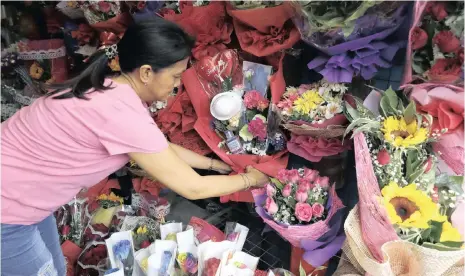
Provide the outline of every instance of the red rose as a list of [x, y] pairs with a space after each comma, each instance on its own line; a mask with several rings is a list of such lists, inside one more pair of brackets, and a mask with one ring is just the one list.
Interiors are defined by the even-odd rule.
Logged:
[[68, 225], [64, 225], [62, 228], [62, 235], [65, 236], [69, 235], [71, 230], [71, 227]]
[[377, 156], [377, 160], [379, 163], [379, 164], [383, 166], [389, 164], [390, 162], [390, 156], [386, 149], [383, 149], [379, 151]]
[[99, 10], [105, 13], [106, 13], [110, 12], [111, 8], [111, 7], [110, 3], [109, 3], [105, 1], [100, 1], [99, 3], [98, 1], [99, 9]]
[[299, 221], [308, 222], [312, 219], [313, 214], [312, 207], [307, 203], [300, 203], [300, 202], [296, 204], [295, 209], [295, 215]]
[[436, 34], [433, 38], [433, 43], [436, 44], [443, 53], [449, 53], [457, 51], [461, 48], [461, 44], [459, 39], [451, 32], [453, 31], [447, 31], [443, 30]]
[[420, 27], [416, 27], [412, 30], [411, 37], [411, 42], [412, 50], [416, 50], [421, 48], [425, 46], [427, 44], [428, 36], [426, 32], [421, 28]]
[[462, 71], [462, 67], [458, 59], [446, 58], [438, 59], [435, 63], [430, 69], [427, 73], [428, 80], [450, 83], [456, 81], [459, 77]]
[[146, 2], [144, 1], [138, 1], [137, 5], [137, 9], [140, 10], [144, 9], [146, 4]]
[[146, 240], [142, 242], [141, 241], [140, 248], [146, 248], [150, 246], [151, 245], [150, 241]]
[[432, 14], [434, 19], [435, 18], [438, 21], [440, 21], [444, 19], [448, 16], [445, 5], [445, 2], [429, 2], [426, 7], [426, 9], [425, 9], [427, 14]]

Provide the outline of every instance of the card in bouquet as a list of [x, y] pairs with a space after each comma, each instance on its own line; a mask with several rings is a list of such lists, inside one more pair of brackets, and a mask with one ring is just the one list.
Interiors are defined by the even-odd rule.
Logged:
[[243, 70], [243, 84], [245, 91], [255, 90], [260, 92], [261, 96], [266, 98], [268, 86], [268, 79], [272, 73], [272, 67], [270, 66], [256, 63], [247, 61], [244, 61], [242, 66]]
[[155, 243], [155, 253], [148, 258], [148, 265], [147, 276], [154, 276], [173, 275], [174, 271], [175, 260], [177, 248], [176, 242], [169, 240], [156, 240]]

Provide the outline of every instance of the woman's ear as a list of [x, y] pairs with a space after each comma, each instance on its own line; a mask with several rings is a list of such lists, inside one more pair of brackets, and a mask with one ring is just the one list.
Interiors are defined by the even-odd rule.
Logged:
[[143, 65], [142, 67], [141, 65], [139, 72], [141, 81], [145, 84], [146, 84], [152, 81], [153, 75], [152, 67], [149, 65]]

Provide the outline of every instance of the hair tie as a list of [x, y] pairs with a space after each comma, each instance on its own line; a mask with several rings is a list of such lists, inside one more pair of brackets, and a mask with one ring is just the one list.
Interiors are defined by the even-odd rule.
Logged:
[[117, 44], [112, 44], [112, 45], [104, 47], [106, 56], [107, 56], [109, 60], [110, 60], [118, 56]]

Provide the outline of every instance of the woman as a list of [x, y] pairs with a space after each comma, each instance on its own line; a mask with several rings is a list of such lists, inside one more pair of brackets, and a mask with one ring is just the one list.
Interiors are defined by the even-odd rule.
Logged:
[[[65, 266], [58, 238], [53, 212], [60, 206], [66, 203], [84, 187], [90, 187], [126, 164], [131, 159], [147, 172], [171, 189], [189, 199], [197, 199], [221, 196], [245, 189], [264, 185], [268, 179], [264, 174], [250, 167], [245, 174], [233, 176], [200, 176], [192, 168], [211, 169], [221, 172], [230, 172], [230, 167], [225, 163], [204, 157], [178, 146], [168, 143], [150, 116], [145, 103], [157, 100], [165, 100], [180, 83], [181, 75], [186, 68], [194, 41], [176, 25], [162, 19], [155, 19], [130, 26], [117, 46], [98, 51], [89, 61], [89, 66], [78, 76], [62, 84], [55, 86], [56, 90], [46, 97], [40, 98], [30, 106], [22, 109], [2, 125], [2, 200], [1, 213], [2, 233], [1, 264], [2, 275], [65, 275]], [[107, 67], [117, 53], [122, 74], [111, 79], [107, 78], [111, 70]]]

